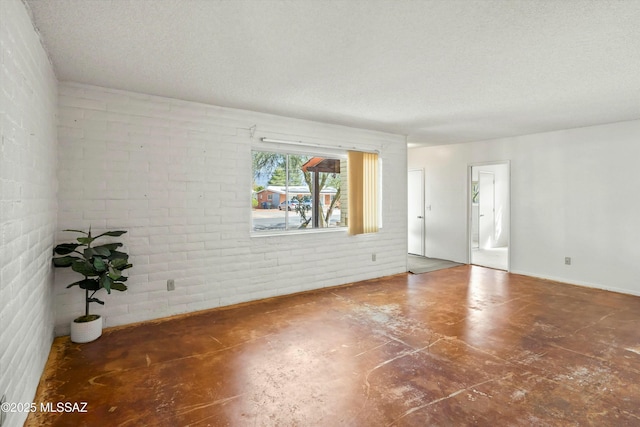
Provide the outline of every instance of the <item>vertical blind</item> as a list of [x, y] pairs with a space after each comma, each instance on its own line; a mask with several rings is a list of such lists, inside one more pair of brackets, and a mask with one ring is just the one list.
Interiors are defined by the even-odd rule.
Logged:
[[379, 218], [378, 217], [378, 154], [354, 151], [348, 151], [348, 201], [349, 223], [349, 234], [355, 235], [356, 234], [373, 233], [378, 231]]

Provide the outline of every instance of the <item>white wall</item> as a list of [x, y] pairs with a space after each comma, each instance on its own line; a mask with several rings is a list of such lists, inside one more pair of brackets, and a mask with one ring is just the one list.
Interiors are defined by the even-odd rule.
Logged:
[[[0, 5], [0, 255], [0, 395], [6, 394], [7, 402], [32, 402], [53, 338], [52, 292], [53, 278], [51, 264], [51, 254], [56, 226], [56, 100], [57, 84], [52, 68], [23, 4], [17, 0], [1, 0]], [[5, 426], [22, 425], [27, 413], [8, 413]]]
[[[640, 199], [637, 194], [640, 153], [640, 120], [474, 143], [413, 149], [409, 150], [409, 168], [426, 168], [426, 204], [432, 206], [426, 217], [426, 242], [428, 255], [467, 263], [466, 188], [467, 166], [472, 163], [511, 160], [511, 272], [524, 274], [640, 295], [640, 246], [637, 241], [640, 234]], [[572, 266], [563, 265], [565, 256], [572, 257]]]
[[[406, 271], [406, 147], [403, 137], [354, 129], [70, 83], [59, 85], [59, 182], [59, 228], [126, 229], [125, 242], [135, 268], [130, 270], [129, 291], [108, 296], [104, 307], [94, 307], [94, 311], [106, 316], [106, 326], [111, 326], [377, 277]], [[318, 143], [380, 149], [383, 163], [383, 229], [375, 235], [348, 236], [345, 231], [298, 235], [255, 237], [250, 236], [251, 154], [252, 147], [270, 147], [258, 139], [262, 136]], [[68, 290], [63, 286], [73, 278], [67, 270], [57, 270], [56, 275], [56, 334], [67, 334], [69, 321], [81, 313], [83, 295], [76, 289]], [[175, 279], [176, 291], [167, 292], [166, 279]], [[72, 235], [61, 232], [57, 242], [68, 241]], [[377, 253], [377, 261], [372, 262], [372, 253]]]

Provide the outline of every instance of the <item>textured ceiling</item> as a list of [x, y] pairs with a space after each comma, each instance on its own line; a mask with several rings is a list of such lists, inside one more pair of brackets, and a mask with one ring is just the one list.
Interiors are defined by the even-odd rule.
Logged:
[[409, 142], [431, 145], [472, 141], [593, 125], [640, 118], [640, 0], [431, 1], [265, 0], [214, 1], [210, 0], [27, 0], [59, 79], [219, 105], [408, 135]]

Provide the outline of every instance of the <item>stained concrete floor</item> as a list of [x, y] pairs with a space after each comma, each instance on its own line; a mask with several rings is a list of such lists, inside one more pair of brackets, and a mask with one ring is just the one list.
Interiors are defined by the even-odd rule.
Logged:
[[339, 287], [109, 330], [96, 342], [77, 346], [66, 337], [56, 339], [36, 397], [36, 402], [87, 402], [87, 413], [31, 413], [26, 426], [392, 426], [427, 426], [478, 425], [503, 426], [640, 426], [640, 298], [546, 281], [475, 266], [463, 266], [418, 275], [404, 274]]

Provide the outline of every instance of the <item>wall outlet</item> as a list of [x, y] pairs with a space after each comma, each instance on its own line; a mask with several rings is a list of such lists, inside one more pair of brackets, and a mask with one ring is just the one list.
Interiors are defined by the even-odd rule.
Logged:
[[565, 265], [571, 265], [571, 257], [565, 257]]
[[175, 283], [174, 279], [168, 279], [167, 282], [167, 289], [168, 291], [172, 291], [175, 290]]
[[372, 261], [376, 261], [376, 254], [374, 253], [372, 253]]

